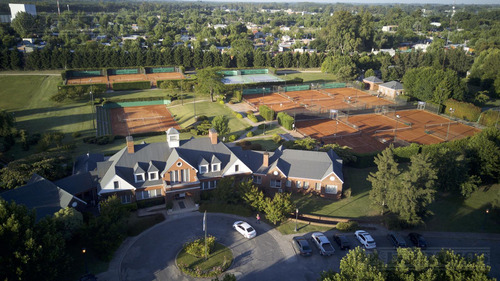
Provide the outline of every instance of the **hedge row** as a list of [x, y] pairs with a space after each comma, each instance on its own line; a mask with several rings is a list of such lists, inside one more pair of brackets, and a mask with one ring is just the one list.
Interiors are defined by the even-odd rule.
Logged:
[[500, 111], [491, 110], [491, 109], [482, 113], [481, 116], [479, 123], [482, 125], [487, 126], [493, 126], [497, 125], [500, 120]]
[[107, 88], [106, 84], [86, 84], [82, 85], [59, 85], [57, 93], [50, 98], [56, 102], [60, 102], [66, 99], [77, 100], [82, 99], [87, 97], [91, 90], [95, 97], [104, 94]]
[[148, 101], [164, 100], [168, 100], [170, 99], [169, 96], [164, 96], [166, 97], [145, 97], [131, 98], [115, 99], [117, 98], [110, 99], [106, 99], [106, 97], [103, 101], [104, 104], [109, 103], [116, 103], [129, 102]]
[[[113, 69], [129, 69], [140, 68], [143, 73], [145, 72], [144, 69], [147, 68], [169, 67], [176, 67], [178, 66], [168, 65], [160, 65], [158, 66], [134, 66], [118, 67], [112, 68], [114, 67], [108, 68], [83, 68], [71, 69], [62, 71], [61, 74], [62, 79], [64, 80], [69, 77], [67, 77], [67, 73], [71, 71], [77, 71], [96, 70], [103, 70], [104, 73], [107, 73], [108, 70]], [[182, 66], [178, 67], [182, 74], [183, 72], [184, 74], [184, 68], [185, 67]]]
[[274, 117], [275, 113], [272, 109], [267, 106], [263, 105], [262, 104], [259, 108], [259, 112], [260, 114], [265, 120], [270, 121], [274, 120]]
[[453, 116], [457, 117], [461, 119], [470, 121], [475, 122], [477, 122], [481, 113], [481, 108], [474, 105], [470, 103], [462, 102], [451, 99], [450, 99], [445, 102], [445, 111], [444, 113], [449, 115], [451, 114], [450, 109], [451, 107], [454, 111]]
[[277, 119], [279, 124], [289, 130], [293, 130], [294, 118], [284, 112], [279, 112], [277, 115]]
[[158, 80], [157, 83], [157, 87], [160, 88], [164, 89], [171, 88], [181, 88], [181, 85], [182, 81], [186, 81], [183, 83], [190, 83], [194, 85], [196, 79], [171, 79], [169, 80]]
[[127, 90], [133, 90], [150, 89], [151, 87], [151, 82], [149, 81], [137, 81], [135, 82], [123, 82], [113, 83], [112, 87], [114, 91]]

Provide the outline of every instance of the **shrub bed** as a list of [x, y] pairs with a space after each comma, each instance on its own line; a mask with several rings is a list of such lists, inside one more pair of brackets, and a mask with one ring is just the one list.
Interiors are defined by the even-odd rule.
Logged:
[[221, 244], [216, 242], [214, 237], [209, 237], [206, 242], [212, 244], [208, 247], [210, 248], [208, 259], [205, 260], [204, 255], [205, 247], [204, 238], [185, 244], [183, 250], [177, 255], [177, 264], [179, 269], [186, 274], [195, 277], [214, 277], [219, 275], [223, 272], [228, 269], [232, 262], [233, 257], [230, 249]]
[[294, 121], [294, 118], [284, 112], [279, 112], [277, 115], [277, 117], [278, 123], [288, 130], [292, 130]]
[[112, 87], [114, 91], [129, 90], [133, 90], [150, 89], [151, 87], [151, 82], [149, 81], [135, 81], [133, 82], [121, 82], [113, 83]]
[[466, 120], [474, 122], [477, 122], [481, 113], [481, 108], [474, 105], [470, 103], [462, 102], [451, 99], [450, 99], [445, 102], [445, 104], [446, 108], [444, 113], [448, 115], [451, 115], [450, 108], [453, 108], [454, 114], [453, 112], [453, 116]]
[[263, 105], [262, 104], [259, 108], [259, 112], [260, 114], [265, 120], [270, 121], [274, 120], [274, 117], [275, 113], [272, 109], [267, 106]]

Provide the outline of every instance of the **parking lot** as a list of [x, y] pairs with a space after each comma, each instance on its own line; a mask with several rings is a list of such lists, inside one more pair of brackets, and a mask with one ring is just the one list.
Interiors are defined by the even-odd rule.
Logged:
[[[231, 228], [234, 221], [245, 219], [237, 216], [222, 214], [209, 214], [207, 217], [208, 233], [217, 237], [218, 241], [232, 249], [234, 260], [228, 272], [236, 275], [238, 281], [253, 280], [268, 281], [281, 280], [318, 280], [322, 271], [328, 270], [339, 271], [340, 259], [346, 255], [347, 251], [341, 251], [332, 238], [334, 231], [329, 231], [325, 234], [336, 250], [334, 255], [328, 257], [320, 256], [316, 247], [310, 242], [313, 253], [311, 257], [302, 257], [297, 254], [292, 244], [293, 237], [298, 235], [282, 235], [271, 226], [264, 223], [256, 224], [255, 219], [246, 219], [257, 231], [257, 237], [248, 240]], [[142, 233], [133, 239], [124, 243], [118, 251], [110, 265], [108, 272], [97, 275], [100, 280], [201, 280], [183, 275], [178, 269], [175, 263], [176, 254], [181, 250], [183, 244], [187, 241], [203, 235], [202, 226], [202, 213], [186, 213], [181, 215], [168, 216], [167, 220]], [[492, 266], [491, 277], [500, 278], [500, 234], [426, 232], [420, 232], [426, 238], [428, 247], [424, 252], [434, 254], [438, 252], [444, 247], [466, 256], [472, 256], [476, 253], [485, 253], [486, 263]], [[366, 229], [372, 236], [377, 244], [377, 252], [382, 260], [386, 262], [391, 260], [396, 251], [387, 237], [388, 230], [376, 225]], [[353, 247], [360, 246], [353, 233], [344, 233]], [[409, 232], [401, 232], [409, 246], [410, 242], [406, 236]], [[307, 233], [302, 235], [309, 239], [312, 233]]]

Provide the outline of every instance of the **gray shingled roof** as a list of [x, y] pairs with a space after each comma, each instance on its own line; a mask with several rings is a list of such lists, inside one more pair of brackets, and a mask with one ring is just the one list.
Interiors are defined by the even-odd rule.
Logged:
[[365, 81], [375, 83], [383, 83], [383, 80], [382, 80], [375, 76], [369, 76], [371, 77], [364, 78], [363, 81]]
[[80, 194], [87, 191], [92, 188], [95, 184], [94, 180], [90, 172], [85, 172], [87, 173], [73, 175], [56, 181], [53, 183], [55, 184], [69, 193], [73, 195]]
[[389, 88], [395, 90], [403, 90], [404, 88], [402, 84], [396, 81], [392, 81], [379, 85], [379, 87], [384, 87]]
[[69, 193], [48, 180], [43, 178], [39, 178], [34, 182], [5, 192], [0, 195], [5, 201], [13, 201], [17, 204], [25, 205], [27, 208], [36, 210], [36, 219], [37, 221], [46, 216], [52, 216], [61, 209], [68, 207], [74, 199], [78, 201], [78, 204], [84, 204], [84, 202], [76, 198]]
[[104, 157], [103, 154], [86, 153], [88, 154], [81, 155], [76, 159], [73, 170], [73, 174], [85, 173], [91, 171], [95, 170], [97, 167], [97, 163], [100, 162], [104, 161]]

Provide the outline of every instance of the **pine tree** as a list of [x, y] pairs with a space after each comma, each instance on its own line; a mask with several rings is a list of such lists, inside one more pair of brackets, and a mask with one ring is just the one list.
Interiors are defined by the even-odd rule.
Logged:
[[377, 172], [373, 173], [374, 172], [370, 173], [367, 179], [372, 184], [372, 188], [369, 193], [371, 202], [376, 206], [381, 209], [381, 213], [383, 214], [388, 202], [387, 201], [387, 194], [389, 190], [393, 190], [397, 189], [398, 179], [400, 172], [398, 168], [398, 163], [394, 160], [393, 147], [392, 145], [383, 151], [375, 157], [374, 161], [377, 166]]

